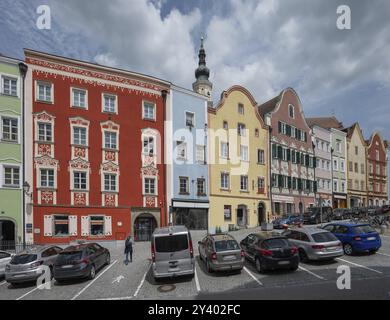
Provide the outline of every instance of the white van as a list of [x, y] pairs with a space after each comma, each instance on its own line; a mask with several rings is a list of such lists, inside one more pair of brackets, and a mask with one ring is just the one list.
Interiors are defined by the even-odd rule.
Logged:
[[195, 270], [195, 262], [191, 234], [185, 226], [169, 226], [171, 227], [157, 228], [154, 232], [151, 239], [152, 269], [153, 275], [156, 280], [169, 277], [186, 276], [184, 275], [194, 276]]

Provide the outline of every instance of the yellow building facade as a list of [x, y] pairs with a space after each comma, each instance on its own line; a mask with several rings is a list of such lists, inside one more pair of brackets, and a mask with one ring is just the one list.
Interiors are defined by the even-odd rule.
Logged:
[[358, 123], [356, 123], [349, 128], [345, 129], [347, 133], [347, 161], [348, 197], [348, 205], [351, 209], [353, 207], [366, 206], [367, 204], [367, 147], [362, 132]]
[[209, 226], [210, 232], [231, 230], [237, 228], [255, 227], [268, 220], [271, 215], [271, 209], [269, 193], [269, 129], [264, 123], [257, 111], [257, 106], [256, 102], [248, 90], [240, 86], [234, 86], [223, 92], [220, 102], [215, 106], [208, 109], [209, 141], [209, 189], [210, 193]]

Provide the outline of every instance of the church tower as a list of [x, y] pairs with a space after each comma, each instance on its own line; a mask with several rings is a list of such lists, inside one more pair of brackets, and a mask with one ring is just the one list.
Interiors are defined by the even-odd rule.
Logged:
[[195, 76], [196, 80], [193, 84], [193, 90], [198, 93], [204, 95], [208, 97], [209, 101], [212, 101], [212, 84], [209, 80], [210, 70], [207, 68], [206, 63], [206, 55], [203, 43], [204, 40], [202, 36], [201, 40], [201, 44], [198, 57], [199, 57], [199, 65], [197, 69], [195, 71]]

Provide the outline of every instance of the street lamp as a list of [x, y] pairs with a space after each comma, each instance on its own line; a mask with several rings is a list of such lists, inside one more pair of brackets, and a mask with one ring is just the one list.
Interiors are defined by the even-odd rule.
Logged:
[[30, 191], [30, 186], [28, 182], [26, 180], [23, 184], [23, 190], [25, 194], [26, 195], [30, 197], [31, 198], [32, 198], [32, 194], [34, 193], [28, 191]]

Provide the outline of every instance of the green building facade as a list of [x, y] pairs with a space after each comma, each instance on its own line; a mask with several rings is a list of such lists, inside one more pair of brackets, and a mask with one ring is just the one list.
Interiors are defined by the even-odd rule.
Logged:
[[19, 242], [23, 240], [22, 195], [22, 144], [23, 140], [21, 135], [22, 131], [22, 77], [20, 76], [19, 65], [20, 61], [8, 57], [0, 56], [0, 77], [1, 81], [0, 92], [0, 241], [17, 241]]

